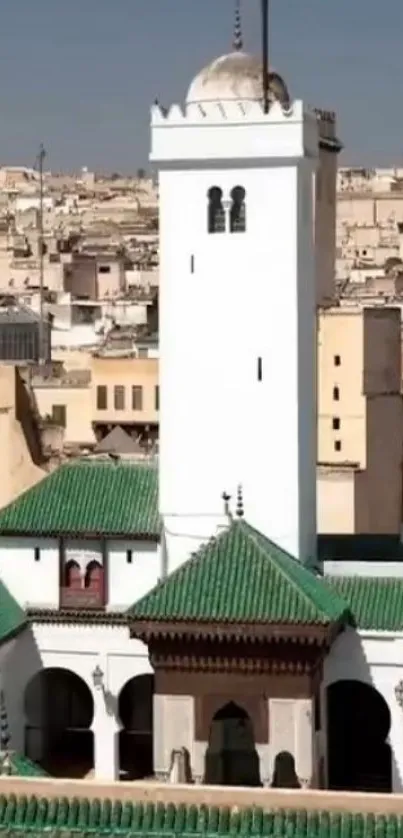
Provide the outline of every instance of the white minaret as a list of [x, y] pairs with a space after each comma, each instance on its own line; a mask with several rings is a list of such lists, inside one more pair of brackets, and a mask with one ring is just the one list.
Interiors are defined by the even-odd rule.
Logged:
[[261, 62], [243, 53], [238, 39], [233, 53], [217, 60], [192, 81], [184, 108], [174, 105], [167, 111], [156, 104], [153, 108], [151, 161], [159, 168], [160, 231], [160, 509], [165, 527], [168, 570], [172, 570], [225, 522], [222, 492], [235, 496], [237, 484], [242, 484], [246, 520], [303, 562], [314, 556], [316, 529], [316, 352], [315, 261], [312, 208], [313, 180], [318, 157], [318, 116], [305, 110], [302, 101], [290, 101], [284, 81], [274, 73], [270, 75], [271, 105], [268, 115], [263, 112]]

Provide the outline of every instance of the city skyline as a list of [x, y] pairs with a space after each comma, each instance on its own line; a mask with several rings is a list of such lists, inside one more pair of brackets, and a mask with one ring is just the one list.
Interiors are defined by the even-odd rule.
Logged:
[[[190, 4], [183, 0], [174, 0], [162, 16], [163, 0], [149, 0], [148, 4], [124, 0], [109, 5], [105, 0], [72, 0], [67, 7], [41, 0], [32, 5], [25, 0], [3, 0], [0, 40], [0, 66], [4, 82], [0, 89], [0, 164], [33, 164], [40, 142], [44, 142], [48, 152], [48, 165], [53, 169], [88, 168], [130, 171], [146, 166], [149, 134], [149, 106], [156, 97], [167, 104], [183, 100], [192, 77], [211, 59], [231, 49], [233, 0], [211, 0]], [[272, 0], [270, 46], [272, 64], [287, 79], [292, 95], [303, 98], [307, 103], [337, 112], [340, 135], [346, 148], [342, 163], [369, 166], [403, 164], [403, 113], [399, 106], [403, 60], [400, 53], [400, 31], [403, 26], [403, 9], [397, 0], [387, 0], [388, 14], [381, 17], [375, 0], [356, 0], [354, 7], [345, 0], [332, 7], [321, 0], [310, 0], [302, 5], [296, 0]], [[258, 0], [243, 0], [243, 22], [245, 50], [256, 53], [260, 49]]]

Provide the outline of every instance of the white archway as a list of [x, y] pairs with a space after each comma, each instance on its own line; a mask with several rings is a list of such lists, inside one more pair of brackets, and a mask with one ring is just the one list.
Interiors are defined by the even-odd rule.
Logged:
[[90, 688], [80, 676], [68, 669], [56, 667], [40, 669], [29, 681], [24, 692], [25, 726], [25, 752], [32, 759], [40, 764], [52, 775], [67, 777], [84, 777], [93, 769], [93, 736], [91, 728], [94, 715], [94, 700]]
[[153, 772], [153, 712], [154, 674], [141, 674], [130, 679], [121, 689], [118, 699], [118, 710], [120, 721], [122, 726], [119, 737], [120, 769], [122, 779], [140, 779], [151, 776]]

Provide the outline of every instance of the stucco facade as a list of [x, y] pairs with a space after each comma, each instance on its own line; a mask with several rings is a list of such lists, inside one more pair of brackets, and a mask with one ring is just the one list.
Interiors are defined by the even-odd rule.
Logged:
[[[195, 549], [202, 538], [215, 532], [223, 511], [222, 492], [234, 495], [238, 482], [244, 485], [246, 514], [256, 526], [301, 559], [314, 553], [315, 513], [315, 452], [316, 448], [315, 385], [316, 334], [312, 326], [315, 308], [315, 256], [312, 233], [312, 182], [318, 154], [318, 127], [316, 114], [305, 113], [303, 103], [297, 100], [286, 114], [277, 102], [265, 116], [259, 102], [214, 104], [187, 106], [186, 112], [175, 104], [166, 116], [157, 106], [152, 111], [152, 160], [159, 168], [160, 219], [160, 380], [162, 413], [160, 421], [160, 509], [166, 525], [169, 568], [177, 566], [188, 554], [189, 540]], [[229, 212], [231, 191], [239, 184], [245, 191], [246, 229], [241, 233], [208, 234], [208, 191], [214, 186], [222, 191], [224, 211]], [[245, 315], [245, 297], [254, 301], [254, 317]], [[273, 411], [273, 398], [281, 408]], [[176, 223], [179, 213], [185, 226]], [[183, 207], [193, 208], [183, 216]], [[247, 431], [252, 417], [253, 431]]]

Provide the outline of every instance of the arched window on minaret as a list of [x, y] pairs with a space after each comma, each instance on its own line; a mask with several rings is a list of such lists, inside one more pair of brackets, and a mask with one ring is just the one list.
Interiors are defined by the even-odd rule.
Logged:
[[220, 233], [225, 232], [225, 212], [222, 199], [223, 195], [222, 190], [216, 186], [212, 186], [208, 192], [208, 233]]
[[246, 231], [246, 205], [245, 201], [246, 193], [244, 188], [240, 186], [235, 186], [231, 192], [231, 199], [232, 201], [230, 211], [230, 232], [233, 233]]

